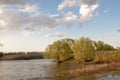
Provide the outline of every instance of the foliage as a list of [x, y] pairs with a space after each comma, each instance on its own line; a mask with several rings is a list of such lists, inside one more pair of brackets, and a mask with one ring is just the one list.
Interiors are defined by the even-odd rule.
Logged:
[[96, 51], [103, 51], [114, 50], [114, 48], [112, 46], [101, 41], [95, 42], [94, 40], [93, 43], [96, 48]]
[[74, 40], [66, 38], [66, 39], [59, 40], [54, 42], [53, 44], [49, 45], [48, 46], [46, 49], [46, 50], [43, 56], [45, 57], [43, 58], [51, 58], [56, 60], [57, 61], [64, 61], [70, 58], [72, 54], [72, 52], [71, 48], [73, 44]]
[[[53, 44], [49, 45], [48, 46], [46, 49], [45, 53], [43, 54], [44, 56], [44, 58], [49, 58], [54, 59], [59, 62], [60, 61], [64, 61], [71, 58], [71, 57], [80, 62], [93, 61], [96, 63], [98, 62], [102, 63], [103, 62], [111, 62], [113, 59], [113, 61], [117, 61], [119, 57], [120, 60], [120, 54], [117, 54], [120, 53], [120, 48], [117, 49], [117, 52], [116, 51], [112, 46], [101, 41], [93, 41], [90, 39], [86, 37], [82, 37], [79, 39], [75, 40], [66, 38], [66, 39], [59, 40], [54, 42]], [[99, 52], [100, 54], [97, 53]]]
[[117, 47], [117, 51], [119, 51], [120, 53], [120, 47]]
[[119, 62], [120, 58], [120, 52], [118, 51], [98, 51], [100, 52], [96, 52], [96, 55], [94, 61], [96, 63], [108, 63], [115, 62]]
[[95, 50], [91, 40], [89, 38], [81, 37], [80, 39], [75, 41], [72, 49], [74, 54], [74, 58], [79, 61], [90, 61], [94, 59], [95, 55], [94, 52], [95, 54]]
[[0, 59], [3, 55], [3, 52], [0, 52]]

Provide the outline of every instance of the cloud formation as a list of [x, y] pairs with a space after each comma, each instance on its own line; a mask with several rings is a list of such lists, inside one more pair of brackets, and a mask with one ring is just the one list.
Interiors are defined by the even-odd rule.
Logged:
[[46, 34], [45, 37], [64, 37], [66, 35], [64, 33], [58, 32], [54, 34]]
[[0, 0], [0, 5], [3, 6], [13, 5], [14, 7], [14, 5], [23, 6], [27, 4], [28, 0]]
[[59, 3], [57, 10], [61, 10], [65, 8], [66, 7], [73, 7], [77, 5], [77, 0], [64, 0], [60, 5]]
[[52, 28], [62, 25], [72, 25], [72, 23], [76, 20], [77, 16], [71, 12], [69, 12], [63, 15], [56, 14], [52, 15], [48, 14], [41, 14], [39, 8], [39, 6], [34, 4], [30, 4], [29, 1], [30, 0], [8, 0], [10, 1], [5, 0], [1, 0], [0, 3], [0, 8], [1, 6], [0, 13], [0, 31], [5, 31], [22, 30], [26, 30], [31, 32], [37, 30], [41, 30], [41, 28], [45, 27]]
[[72, 25], [75, 20], [76, 22], [77, 16], [71, 12], [67, 12], [69, 13], [65, 14], [61, 21], [64, 21], [62, 22], [68, 25], [68, 26]]
[[[70, 26], [75, 22], [78, 20], [78, 16], [74, 14], [74, 13], [70, 11], [66, 13], [60, 14], [52, 14], [54, 15], [46, 14], [42, 14], [41, 15], [40, 10], [38, 5], [34, 3], [35, 4], [30, 3], [30, 0], [0, 0], [0, 31], [8, 31], [19, 30], [23, 31], [25, 30], [31, 32], [38, 30], [42, 30], [40, 29], [44, 27], [52, 28], [63, 25]], [[79, 23], [82, 24], [83, 24], [90, 20], [95, 16], [97, 16], [100, 14], [94, 11], [100, 6], [98, 4], [99, 0], [64, 0], [60, 5], [59, 3], [57, 10], [59, 11], [64, 9], [65, 8], [70, 7], [74, 7], [78, 6], [79, 8], [78, 12], [80, 17], [79, 18]]]
[[58, 8], [56, 9], [61, 10], [67, 7], [74, 7], [78, 6], [79, 8], [79, 12], [80, 16], [79, 23], [82, 24], [83, 24], [90, 20], [94, 17], [94, 13], [97, 8], [98, 8], [99, 4], [99, 0], [64, 0], [59, 6], [58, 4]]

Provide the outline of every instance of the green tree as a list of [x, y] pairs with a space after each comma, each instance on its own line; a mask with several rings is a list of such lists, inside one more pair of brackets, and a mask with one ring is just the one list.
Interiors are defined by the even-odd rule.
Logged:
[[95, 42], [94, 40], [94, 44], [96, 48], [96, 51], [103, 51], [114, 50], [114, 47], [101, 41]]
[[46, 49], [45, 53], [44, 54], [44, 58], [49, 58], [54, 59], [59, 62], [60, 61], [64, 61], [70, 58], [71, 58], [72, 52], [71, 47], [73, 44], [74, 40], [66, 38], [66, 39], [59, 40], [54, 42], [53, 44], [49, 45], [48, 46]]
[[74, 58], [79, 61], [90, 61], [94, 59], [95, 55], [95, 49], [92, 42], [89, 38], [81, 37], [81, 38], [75, 41], [72, 49], [74, 54]]

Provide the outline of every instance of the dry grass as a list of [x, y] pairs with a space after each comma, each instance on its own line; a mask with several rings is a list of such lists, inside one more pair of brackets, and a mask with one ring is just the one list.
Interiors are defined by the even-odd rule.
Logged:
[[105, 63], [103, 64], [99, 64], [87, 65], [83, 68], [81, 69], [70, 70], [65, 72], [61, 72], [57, 74], [57, 76], [61, 77], [59, 76], [64, 77], [62, 76], [67, 77], [69, 78], [70, 77], [77, 77], [81, 75], [88, 75], [86, 74], [92, 75], [96, 78], [100, 77], [106, 74], [106, 72], [104, 72], [105, 70], [112, 71], [120, 71], [120, 63], [113, 63], [107, 64], [109, 63]]
[[107, 63], [118, 62], [120, 59], [120, 51], [99, 51], [101, 52], [97, 52], [95, 58], [93, 62], [96, 63]]

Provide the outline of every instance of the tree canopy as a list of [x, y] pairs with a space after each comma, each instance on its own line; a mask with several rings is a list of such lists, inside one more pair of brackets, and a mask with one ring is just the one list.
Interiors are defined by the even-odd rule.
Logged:
[[56, 60], [57, 61], [64, 61], [70, 58], [72, 54], [72, 52], [71, 48], [73, 44], [74, 40], [72, 39], [67, 38], [65, 39], [59, 40], [54, 42], [53, 44], [47, 46], [49, 47], [46, 48], [46, 52], [44, 53], [44, 57], [47, 58], [51, 58]]
[[112, 46], [101, 41], [96, 41], [98, 42], [94, 41], [93, 41], [95, 48], [96, 46], [96, 51], [103, 51], [114, 50], [114, 46], [113, 48]]
[[79, 61], [90, 61], [94, 59], [95, 55], [95, 49], [92, 43], [92, 40], [88, 39], [90, 38], [81, 37], [80, 39], [76, 40], [72, 49], [74, 54], [74, 58]]
[[114, 50], [114, 49], [111, 45], [107, 44], [105, 44], [105, 43], [101, 41], [97, 41], [97, 42], [90, 39], [91, 38], [86, 37], [82, 37], [79, 39], [74, 40], [72, 39], [68, 39], [70, 38], [63, 39], [53, 42], [53, 44], [48, 45], [44, 54], [44, 58], [49, 58], [54, 59], [59, 62], [60, 61], [64, 61], [69, 59], [73, 57], [74, 59], [80, 62], [83, 61], [89, 61], [94, 60], [95, 56], [95, 51], [107, 51]]

